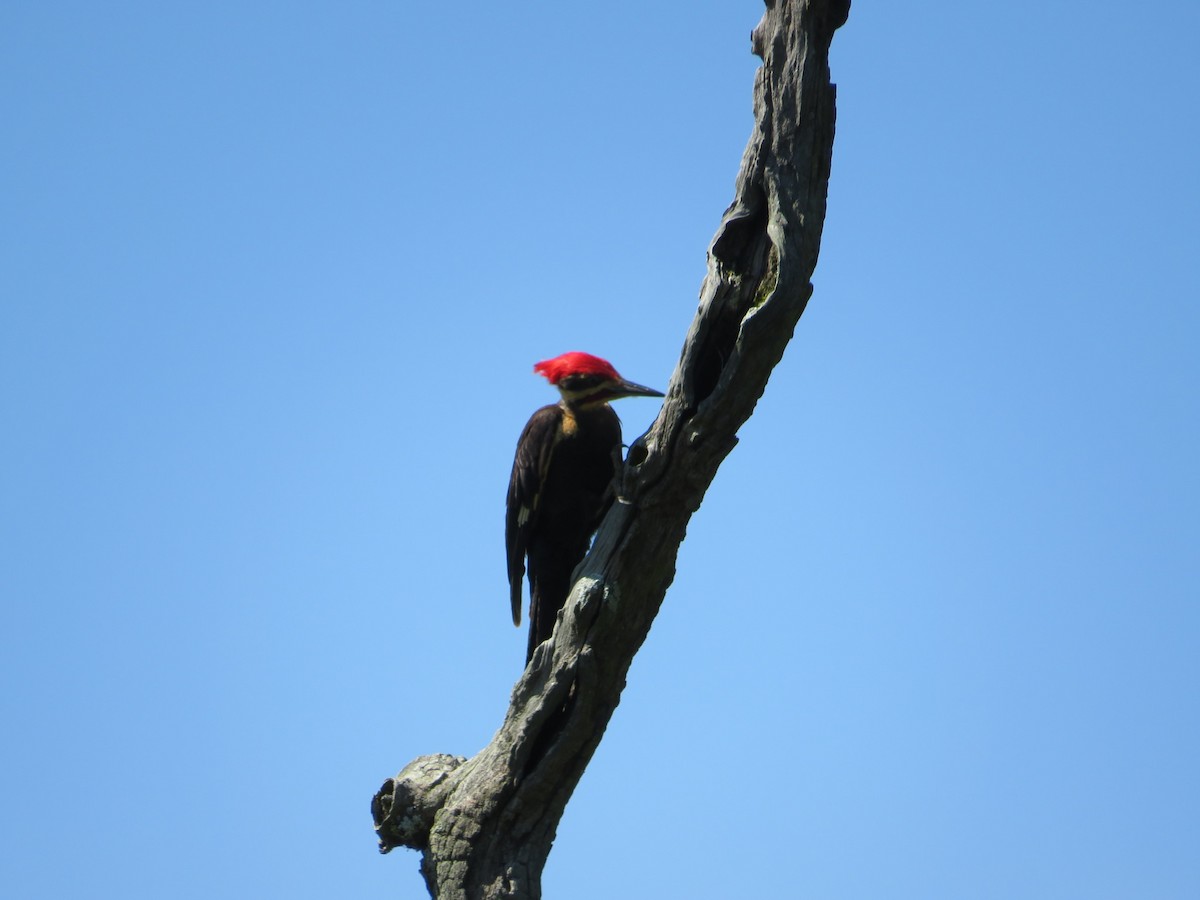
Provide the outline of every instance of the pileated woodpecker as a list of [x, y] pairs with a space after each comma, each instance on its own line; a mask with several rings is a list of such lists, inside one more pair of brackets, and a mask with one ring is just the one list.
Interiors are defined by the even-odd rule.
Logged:
[[536, 364], [533, 368], [560, 391], [560, 402], [537, 410], [526, 425], [518, 442], [507, 496], [506, 533], [507, 565], [514, 626], [521, 623], [522, 583], [527, 557], [531, 600], [527, 664], [537, 646], [551, 636], [557, 616], [569, 593], [572, 572], [586, 554], [589, 542], [613, 496], [614, 480], [621, 462], [621, 422], [607, 402], [627, 396], [664, 397], [661, 392], [624, 380], [608, 361], [576, 350]]

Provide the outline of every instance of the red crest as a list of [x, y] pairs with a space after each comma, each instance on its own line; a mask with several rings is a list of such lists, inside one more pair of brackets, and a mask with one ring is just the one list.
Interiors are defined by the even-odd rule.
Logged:
[[572, 351], [553, 358], [539, 362], [534, 365], [534, 372], [543, 375], [552, 384], [557, 385], [561, 379], [575, 374], [599, 375], [611, 380], [617, 381], [621, 380], [614, 367], [606, 360], [590, 354], [578, 351]]

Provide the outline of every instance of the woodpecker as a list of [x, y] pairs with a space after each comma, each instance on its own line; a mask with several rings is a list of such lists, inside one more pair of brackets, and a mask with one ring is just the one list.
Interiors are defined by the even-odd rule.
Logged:
[[557, 615], [569, 593], [572, 572], [587, 553], [589, 542], [612, 499], [614, 481], [621, 463], [621, 423], [608, 401], [630, 396], [663, 397], [664, 393], [624, 380], [608, 361], [586, 353], [575, 351], [536, 363], [533, 371], [544, 376], [560, 392], [560, 402], [536, 410], [519, 437], [507, 496], [506, 519], [507, 566], [514, 626], [521, 625], [522, 583], [528, 558], [530, 594], [530, 625], [526, 664], [539, 644], [551, 636]]

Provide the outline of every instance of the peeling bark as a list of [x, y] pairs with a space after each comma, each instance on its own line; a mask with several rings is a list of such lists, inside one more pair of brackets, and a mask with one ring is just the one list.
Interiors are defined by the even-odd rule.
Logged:
[[419, 758], [384, 783], [371, 804], [381, 852], [403, 845], [422, 852], [422, 871], [431, 895], [439, 900], [535, 900], [541, 896], [541, 874], [563, 812], [618, 703], [633, 656], [643, 642], [674, 575], [675, 559], [689, 520], [762, 393], [811, 294], [824, 217], [834, 131], [835, 91], [829, 78], [828, 52], [833, 32], [845, 22], [850, 0], [768, 0], [766, 13], [752, 34], [752, 50], [763, 59], [754, 86], [755, 125], [737, 177], [735, 199], [724, 215], [711, 246], [699, 304], [661, 410], [650, 430], [632, 445], [623, 471], [620, 497], [603, 522], [555, 628], [554, 638], [540, 646], [514, 688], [507, 716], [491, 743], [470, 760], [441, 754]]

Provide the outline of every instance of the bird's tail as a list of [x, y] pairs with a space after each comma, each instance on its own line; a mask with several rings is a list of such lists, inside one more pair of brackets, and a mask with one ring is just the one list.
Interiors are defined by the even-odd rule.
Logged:
[[522, 577], [518, 577], [510, 582], [510, 591], [512, 618], [514, 626], [520, 627], [522, 618], [521, 612], [522, 602]]
[[565, 602], [571, 585], [571, 570], [561, 565], [561, 560], [556, 559], [553, 564], [535, 567], [531, 562], [529, 632], [526, 663], [530, 660], [537, 646], [552, 636], [558, 614]]

